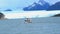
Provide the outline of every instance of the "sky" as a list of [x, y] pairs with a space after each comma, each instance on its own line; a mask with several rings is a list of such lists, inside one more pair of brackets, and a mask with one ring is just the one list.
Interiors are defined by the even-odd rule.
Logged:
[[[7, 9], [22, 9], [22, 8], [30, 5], [34, 3], [32, 2], [38, 2], [38, 0], [0, 0], [0, 10]], [[60, 0], [44, 0], [47, 2], [51, 5], [59, 1], [60, 1]]]

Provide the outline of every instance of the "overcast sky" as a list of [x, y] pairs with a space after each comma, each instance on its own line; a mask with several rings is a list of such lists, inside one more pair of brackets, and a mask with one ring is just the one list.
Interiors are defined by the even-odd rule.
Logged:
[[[38, 2], [38, 0], [0, 0], [0, 9], [12, 8], [13, 9], [18, 8], [16, 9], [22, 8], [26, 6], [30, 5], [34, 2]], [[51, 5], [52, 4], [56, 3], [56, 2], [60, 1], [60, 0], [44, 0], [47, 2]]]

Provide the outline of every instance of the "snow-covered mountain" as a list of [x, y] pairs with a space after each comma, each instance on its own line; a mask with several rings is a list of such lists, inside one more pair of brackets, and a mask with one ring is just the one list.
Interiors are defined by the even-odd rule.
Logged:
[[[35, 2], [38, 2], [40, 0], [0, 0], [0, 10], [11, 9], [16, 10], [17, 9], [21, 9], [25, 7], [26, 6], [28, 6]], [[44, 0], [50, 4], [50, 5], [55, 3], [59, 1], [60, 1], [60, 0], [56, 0], [58, 1], [54, 0], [53, 1], [51, 0]], [[22, 2], [23, 2], [23, 3], [22, 4]]]

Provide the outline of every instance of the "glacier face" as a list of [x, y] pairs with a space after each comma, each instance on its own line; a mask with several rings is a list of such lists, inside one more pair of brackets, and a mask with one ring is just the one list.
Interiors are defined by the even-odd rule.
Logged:
[[3, 14], [5, 14], [5, 17], [9, 19], [13, 19], [22, 18], [35, 18], [46, 17], [50, 17], [56, 14], [60, 14], [60, 11], [18, 11], [6, 12], [2, 11]]

